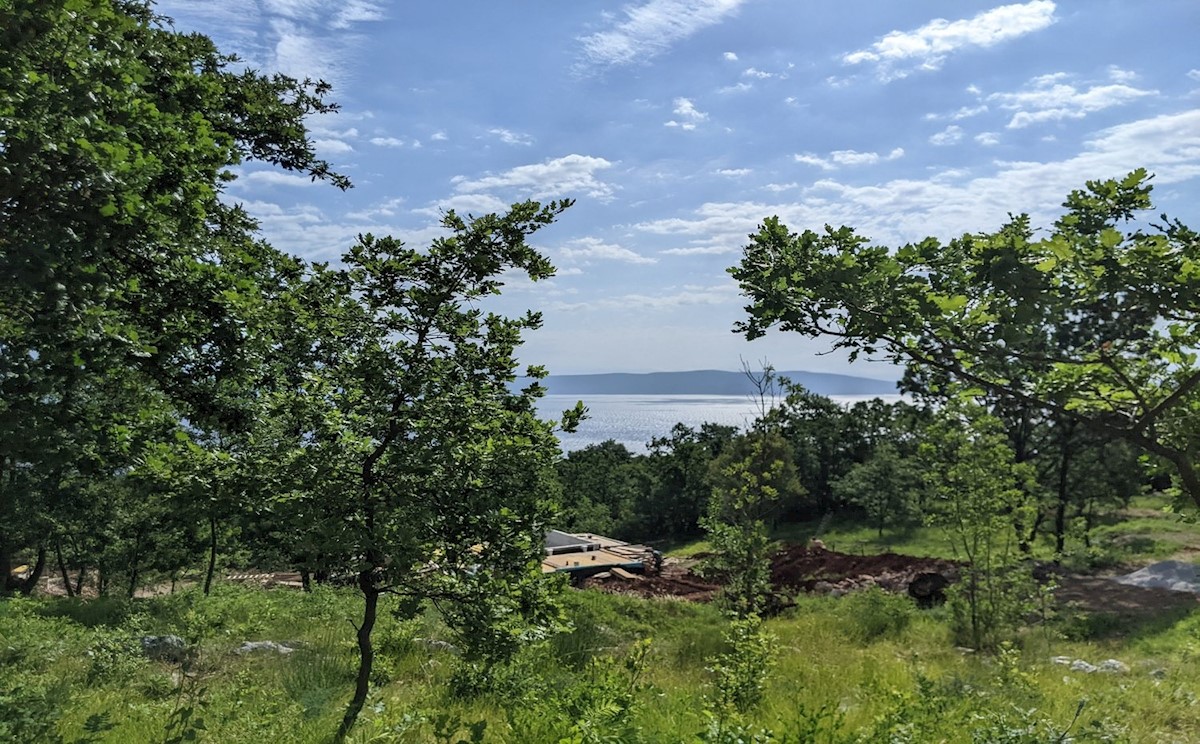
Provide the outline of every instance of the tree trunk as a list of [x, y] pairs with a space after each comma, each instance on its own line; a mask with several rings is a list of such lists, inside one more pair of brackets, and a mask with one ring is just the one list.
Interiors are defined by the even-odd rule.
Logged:
[[312, 582], [311, 575], [306, 566], [301, 566], [299, 569], [303, 591], [307, 593], [312, 591]]
[[1070, 458], [1070, 450], [1065, 441], [1061, 455], [1058, 483], [1058, 498], [1055, 515], [1055, 558], [1061, 558], [1065, 548], [1066, 514], [1070, 496], [1069, 492], [1068, 473]]
[[1195, 504], [1200, 508], [1200, 475], [1195, 466], [1185, 454], [1181, 454], [1174, 462], [1177, 468], [1181, 478], [1183, 489], [1192, 499]]
[[127, 596], [132, 599], [135, 593], [139, 576], [140, 550], [140, 541], [141, 535], [139, 534], [135, 540], [134, 548], [129, 568], [129, 581], [127, 591]]
[[334, 742], [343, 742], [353, 726], [365, 703], [369, 690], [374, 654], [371, 635], [376, 619], [379, 592], [374, 583], [374, 571], [369, 568], [360, 572], [358, 578], [359, 589], [364, 593], [364, 607], [363, 620], [357, 632], [357, 637], [360, 659], [354, 695], [335, 736]]
[[64, 589], [68, 597], [74, 597], [76, 594], [71, 583], [63, 555], [60, 541], [55, 540], [55, 549], [57, 564], [63, 583]]
[[14, 517], [8, 501], [13, 490], [11, 482], [7, 488], [3, 482], [5, 472], [6, 458], [0, 458], [0, 596], [8, 596], [15, 586], [12, 580], [12, 547], [11, 542], [6, 533], [5, 525], [12, 524]]
[[0, 596], [6, 596], [10, 593], [12, 586], [12, 555], [9, 546], [4, 540], [2, 535], [0, 535]]
[[213, 580], [218, 549], [217, 526], [217, 520], [215, 515], [210, 515], [210, 545], [209, 558], [203, 592], [205, 596], [209, 596]]
[[20, 591], [22, 595], [27, 597], [31, 595], [39, 580], [45, 568], [47, 556], [47, 551], [44, 545], [39, 545], [38, 549], [37, 556], [33, 570], [20, 586]]
[[76, 596], [82, 596], [82, 588], [84, 584], [87, 570], [86, 564], [80, 564], [78, 570], [74, 592]]

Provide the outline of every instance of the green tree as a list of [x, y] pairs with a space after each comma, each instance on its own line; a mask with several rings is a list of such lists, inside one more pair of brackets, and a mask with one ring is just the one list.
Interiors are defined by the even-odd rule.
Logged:
[[1011, 527], [1015, 518], [1028, 522], [1032, 508], [1027, 498], [1034, 472], [1029, 464], [1017, 463], [1001, 422], [975, 406], [952, 406], [928, 430], [928, 436], [920, 449], [931, 497], [927, 508], [930, 522], [942, 528], [956, 557], [966, 562], [961, 580], [950, 592], [955, 628], [961, 641], [970, 643], [973, 648], [994, 648], [1024, 620], [1035, 587], [1031, 576], [1020, 560], [1016, 534]]
[[711, 462], [734, 440], [737, 432], [735, 427], [706, 423], [697, 430], [680, 423], [675, 425], [668, 436], [654, 438], [649, 444], [648, 466], [654, 475], [654, 490], [639, 510], [648, 534], [677, 537], [694, 535], [699, 531], [700, 520], [705, 515], [712, 486], [709, 475]]
[[1200, 239], [1192, 229], [1164, 217], [1160, 225], [1146, 226], [1134, 220], [1138, 213], [1151, 208], [1149, 177], [1140, 169], [1119, 180], [1093, 181], [1069, 196], [1053, 230], [1036, 239], [1026, 215], [1017, 216], [995, 233], [968, 234], [944, 244], [933, 237], [892, 250], [871, 244], [848, 227], [792, 233], [776, 218], [768, 218], [752, 237], [740, 265], [730, 270], [751, 302], [748, 319], [737, 327], [753, 339], [774, 325], [809, 336], [828, 336], [852, 355], [875, 353], [1031, 408], [1073, 418], [1089, 428], [1124, 440], [1173, 464], [1187, 494], [1200, 505], [1200, 424], [1200, 371], [1194, 350], [1200, 345]]
[[563, 490], [563, 529], [594, 532], [626, 539], [646, 536], [647, 515], [642, 510], [648, 494], [654, 491], [652, 476], [643, 457], [636, 456], [621, 444], [611, 439], [570, 453], [558, 463], [556, 468]]
[[[296, 386], [280, 390], [280, 407], [296, 418], [296, 451], [288, 460], [302, 471], [302, 491], [284, 496], [279, 507], [318, 521], [301, 535], [316, 551], [352, 566], [365, 608], [356, 634], [360, 661], [354, 693], [336, 737], [345, 738], [369, 695], [374, 657], [372, 635], [382, 595], [401, 599], [397, 612], [414, 614], [431, 599], [461, 640], [467, 661], [486, 665], [506, 657], [557, 617], [550, 584], [540, 574], [544, 540], [557, 495], [552, 469], [559, 452], [551, 423], [538, 419], [534, 404], [544, 389], [536, 383], [516, 392], [510, 389], [518, 368], [514, 356], [523, 332], [541, 326], [540, 313], [508, 318], [480, 308], [500, 292], [509, 271], [538, 281], [554, 274], [551, 263], [525, 241], [530, 234], [551, 223], [570, 202], [515, 204], [508, 213], [464, 220], [451, 211], [442, 218], [448, 234], [423, 249], [407, 248], [394, 239], [365, 236], [343, 257], [346, 268], [318, 278], [317, 304], [302, 311], [300, 322], [317, 338], [325, 356]], [[533, 366], [525, 374], [536, 379], [546, 372]], [[567, 416], [568, 424], [582, 413], [581, 407]]]
[[721, 575], [726, 579], [724, 598], [733, 615], [744, 618], [762, 613], [770, 592], [770, 558], [773, 546], [768, 534], [767, 521], [783, 499], [792, 497], [803, 489], [797, 476], [788, 442], [778, 432], [752, 431], [736, 439], [724, 453], [712, 462], [710, 478], [713, 486], [706, 518], [702, 521], [714, 553], [705, 569]]
[[[63, 478], [86, 471], [115, 472], [131, 466], [136, 451], [93, 446], [98, 428], [139, 427], [145, 405], [174, 408], [174, 418], [209, 428], [229, 401], [217, 382], [254, 375], [270, 343], [255, 343], [265, 327], [258, 312], [272, 294], [271, 283], [296, 278], [300, 265], [253, 238], [254, 224], [242, 209], [219, 198], [233, 166], [253, 159], [349, 186], [315, 155], [303, 123], [308, 114], [332, 111], [324, 84], [243, 70], [202, 35], [177, 33], [143, 0], [9, 0], [0, 4], [0, 481], [11, 487], [0, 489], [0, 573], [7, 577], [12, 554], [34, 548], [41, 557], [52, 537], [53, 520], [29, 518], [56, 510], [73, 511], [61, 500]], [[142, 394], [105, 397], [99, 393], [121, 375], [145, 389]], [[13, 485], [52, 484], [23, 491]], [[96, 465], [100, 453], [115, 459]]]
[[839, 500], [856, 505], [864, 511], [882, 538], [884, 527], [905, 527], [918, 521], [923, 492], [923, 480], [921, 470], [915, 459], [902, 458], [890, 442], [882, 442], [872, 453], [867, 460], [852, 467], [847, 474], [833, 483], [833, 491]]
[[833, 489], [834, 482], [847, 473], [852, 466], [864, 457], [869, 448], [851, 413], [829, 398], [811, 392], [800, 386], [788, 385], [786, 397], [772, 408], [755, 424], [756, 428], [777, 431], [786, 439], [793, 453], [795, 468], [803, 488], [792, 492], [780, 506], [781, 514], [788, 519], [805, 519], [831, 512], [840, 507]]

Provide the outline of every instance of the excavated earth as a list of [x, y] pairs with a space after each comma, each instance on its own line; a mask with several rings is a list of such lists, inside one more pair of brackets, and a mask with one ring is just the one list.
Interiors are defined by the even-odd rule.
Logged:
[[[786, 597], [800, 592], [839, 595], [876, 586], [891, 592], [904, 593], [915, 580], [942, 577], [949, 583], [958, 579], [962, 565], [950, 560], [915, 557], [890, 553], [874, 555], [853, 555], [805, 545], [785, 545], [772, 557], [771, 578], [781, 607], [786, 605]], [[1163, 617], [1165, 613], [1200, 609], [1200, 595], [1162, 588], [1124, 585], [1107, 576], [1079, 575], [1043, 563], [1034, 573], [1040, 581], [1054, 583], [1056, 603], [1062, 611], [1112, 614], [1129, 623]], [[668, 558], [658, 575], [623, 577], [603, 573], [585, 580], [584, 586], [608, 592], [648, 598], [668, 598], [704, 602], [713, 600], [722, 588], [719, 582], [698, 576], [692, 570], [699, 561]]]
[[786, 545], [773, 557], [771, 568], [772, 583], [777, 589], [794, 593], [798, 591], [825, 593], [842, 593], [875, 586], [894, 592], [904, 592], [918, 575], [929, 573], [939, 574], [951, 581], [957, 579], [959, 568], [957, 563], [945, 559], [923, 558], [889, 553], [856, 556], [837, 552], [818, 547]]
[[[951, 581], [957, 578], [958, 566], [952, 561], [892, 554], [856, 556], [804, 545], [786, 545], [777, 552], [771, 561], [771, 581], [777, 592], [785, 594], [807, 592], [841, 594], [874, 586], [895, 592], [904, 592], [915, 578], [923, 574], [939, 574]], [[583, 586], [609, 592], [649, 598], [672, 597], [692, 601], [710, 601], [721, 589], [720, 583], [701, 577], [692, 571], [697, 562], [667, 558], [659, 574], [628, 578], [606, 573], [586, 579]]]

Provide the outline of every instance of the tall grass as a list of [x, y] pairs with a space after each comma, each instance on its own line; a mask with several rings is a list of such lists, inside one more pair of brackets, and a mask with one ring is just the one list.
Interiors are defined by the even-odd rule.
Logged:
[[[908, 741], [1051, 741], [1070, 725], [1072, 741], [1189, 742], [1200, 732], [1200, 613], [1192, 612], [1129, 637], [1095, 633], [1064, 621], [1027, 631], [1018, 644], [997, 657], [963, 652], [952, 645], [944, 610], [918, 611], [900, 597], [868, 594], [844, 598], [800, 597], [795, 607], [767, 622], [777, 662], [751, 721], [785, 741], [839, 742]], [[350, 591], [293, 592], [223, 587], [212, 597], [190, 595], [128, 601], [16, 600], [0, 602], [0, 740], [162, 742], [173, 712], [192, 704], [206, 726], [201, 739], [214, 742], [317, 742], [329, 739], [350, 692], [356, 659], [350, 623], [360, 600]], [[452, 694], [449, 682], [459, 662], [453, 650], [416, 640], [445, 637], [435, 615], [402, 624], [384, 612], [379, 637], [381, 675], [353, 740], [380, 742], [471, 741], [472, 731], [482, 731], [483, 741], [528, 744], [579, 740], [578, 720], [623, 721], [619, 742], [692, 742], [705, 727], [704, 706], [712, 660], [725, 651], [726, 620], [712, 607], [673, 601], [648, 601], [584, 591], [568, 593], [565, 607], [574, 629], [522, 654], [491, 689], [464, 696]], [[186, 677], [178, 667], [143, 659], [126, 642], [143, 633], [175, 633], [188, 639], [198, 651]], [[1094, 663], [1116, 657], [1130, 667], [1126, 674], [1084, 674], [1050, 661], [1059, 655]], [[243, 640], [299, 641], [300, 649], [288, 655], [234, 653]], [[641, 639], [651, 639], [643, 671], [632, 683], [624, 665]]]

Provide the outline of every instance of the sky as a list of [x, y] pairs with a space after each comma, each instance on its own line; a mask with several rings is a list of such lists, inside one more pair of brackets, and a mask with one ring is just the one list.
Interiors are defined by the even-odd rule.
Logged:
[[891, 366], [827, 353], [830, 343], [778, 332], [751, 343], [731, 332], [746, 302], [727, 273], [762, 219], [777, 214], [792, 231], [848, 224], [883, 245], [997, 229], [1010, 213], [1030, 213], [1035, 226], [1049, 226], [1070, 190], [1144, 166], [1154, 174], [1156, 207], [1200, 227], [1200, 8], [1196, 0], [1033, 0], [1008, 4], [962, 0], [804, 2], [800, 0], [636, 0], [632, 2], [524, 0], [159, 0], [157, 7], [183, 30], [202, 32], [258, 70], [327, 80], [341, 111], [309, 122], [318, 152], [355, 183], [349, 192], [257, 164], [247, 164], [226, 192], [259, 220], [265, 237], [277, 247], [308, 259], [335, 262], [360, 233], [391, 234], [417, 247], [438, 235], [443, 210], [479, 215], [503, 210], [514, 201], [571, 198], [577, 203], [531, 241], [559, 267], [554, 279], [533, 283], [514, 276], [496, 307], [509, 313], [540, 309], [546, 325], [527, 339], [520, 358], [560, 374], [740, 368], [739, 358], [794, 369], [894, 378]]

